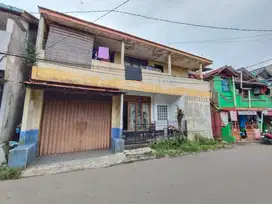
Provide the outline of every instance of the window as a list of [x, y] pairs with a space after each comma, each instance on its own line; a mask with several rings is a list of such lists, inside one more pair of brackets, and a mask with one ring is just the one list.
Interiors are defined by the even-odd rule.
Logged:
[[133, 67], [137, 68], [150, 70], [152, 71], [163, 72], [163, 66], [157, 64], [151, 65], [153, 66], [148, 66], [148, 61], [146, 60], [139, 59], [127, 56], [125, 56], [125, 66], [128, 67]]
[[147, 128], [150, 121], [150, 104], [146, 103], [140, 103], [132, 102], [128, 102], [128, 129], [131, 130], [140, 130], [145, 129]]
[[222, 91], [225, 92], [229, 92], [230, 91], [229, 86], [229, 81], [227, 79], [223, 79], [221, 83], [222, 83]]
[[143, 60], [131, 57], [125, 56], [125, 66], [129, 66], [137, 68], [145, 69], [148, 64], [148, 61], [147, 60]]
[[168, 120], [168, 106], [166, 105], [157, 105], [157, 117], [158, 121], [167, 120]]

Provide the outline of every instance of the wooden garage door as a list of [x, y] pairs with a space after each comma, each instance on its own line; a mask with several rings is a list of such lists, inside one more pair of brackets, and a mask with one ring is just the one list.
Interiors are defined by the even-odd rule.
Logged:
[[111, 103], [102, 103], [96, 102], [96, 103], [84, 101], [62, 100], [45, 100], [41, 127], [40, 142], [40, 156], [45, 155], [91, 150], [109, 148], [110, 142], [111, 114]]

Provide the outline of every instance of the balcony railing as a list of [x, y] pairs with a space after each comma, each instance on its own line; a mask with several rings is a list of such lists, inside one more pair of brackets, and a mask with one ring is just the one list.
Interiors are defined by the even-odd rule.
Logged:
[[[236, 97], [236, 108], [272, 108], [272, 101], [270, 96], [265, 95], [261, 95], [257, 96], [251, 95], [249, 99], [248, 95], [247, 97], [240, 95], [242, 94], [237, 94]], [[215, 92], [213, 95], [213, 102], [218, 105], [219, 108], [233, 108], [234, 106], [234, 100], [233, 96], [228, 95], [228, 96], [223, 95], [223, 93], [221, 93]]]
[[126, 90], [147, 92], [164, 94], [177, 95], [188, 94], [186, 95], [202, 96], [209, 97], [209, 86], [208, 82], [200, 80], [170, 75], [166, 73], [162, 73], [144, 69], [142, 71], [142, 81], [125, 80], [125, 72], [124, 65], [95, 60], [92, 60], [92, 66], [85, 68], [86, 67], [65, 64], [59, 63], [39, 61], [36, 67], [32, 67], [32, 79], [35, 80], [50, 81], [64, 83], [69, 83], [82, 85], [86, 85], [110, 88], [114, 88]]

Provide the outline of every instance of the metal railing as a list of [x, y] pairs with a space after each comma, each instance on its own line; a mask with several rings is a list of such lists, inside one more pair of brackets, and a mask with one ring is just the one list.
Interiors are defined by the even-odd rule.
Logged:
[[170, 138], [175, 136], [179, 134], [184, 134], [182, 135], [187, 136], [187, 134], [186, 121], [183, 121], [182, 133], [179, 133], [176, 122], [173, 122], [167, 121], [165, 125], [159, 124], [158, 122], [154, 122], [149, 124], [140, 124], [136, 125], [134, 129], [127, 130], [123, 130], [123, 136], [126, 145], [135, 144], [147, 143], [158, 140], [159, 139]]

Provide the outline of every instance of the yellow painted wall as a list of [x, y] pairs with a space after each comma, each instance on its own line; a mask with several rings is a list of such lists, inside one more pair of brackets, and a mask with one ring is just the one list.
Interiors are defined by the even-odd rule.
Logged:
[[[209, 91], [204, 91], [205, 87], [209, 87], [208, 86], [207, 82], [201, 82], [196, 80], [192, 85], [188, 84], [184, 81], [183, 83], [171, 83], [171, 81], [167, 84], [156, 81], [159, 76], [154, 76], [155, 82], [142, 80], [144, 81], [138, 82], [140, 81], [125, 80], [124, 73], [113, 68], [118, 66], [118, 64], [112, 63], [108, 63], [110, 72], [107, 73], [106, 70], [99, 71], [99, 67], [90, 69], [85, 69], [66, 67], [59, 66], [57, 67], [53, 65], [50, 67], [43, 67], [33, 66], [32, 71], [32, 79], [36, 80], [40, 80], [58, 82], [92, 86], [112, 88], [134, 91], [174, 95], [182, 95], [197, 96], [210, 97]], [[143, 71], [143, 78], [145, 78], [145, 74]], [[103, 62], [99, 62], [100, 65]], [[196, 83], [198, 84], [196, 87]]]
[[181, 67], [173, 66], [172, 64], [172, 74], [170, 74], [174, 76], [187, 77], [188, 79], [188, 74], [187, 69]]
[[42, 90], [27, 88], [26, 91], [24, 106], [23, 116], [21, 130], [23, 131], [30, 130], [34, 130], [39, 129], [41, 120], [42, 109], [43, 105], [43, 99], [44, 91]]
[[[176, 76], [187, 77], [188, 79], [187, 69], [181, 67], [173, 66], [172, 64], [172, 73], [171, 75]], [[150, 66], [154, 66], [155, 64], [163, 66], [163, 71], [164, 73], [168, 73], [168, 65], [165, 63], [157, 62], [152, 60], [148, 60], [148, 65]]]
[[114, 63], [119, 64], [121, 64], [121, 53], [119, 52], [115, 52], [114, 55]]
[[168, 65], [164, 64], [166, 63], [157, 62], [152, 60], [148, 60], [148, 66], [154, 66], [155, 64], [163, 66], [163, 73], [168, 73]]
[[114, 128], [120, 128], [120, 115], [121, 101], [121, 97], [120, 95], [118, 96], [113, 96], [112, 99], [112, 126]]

